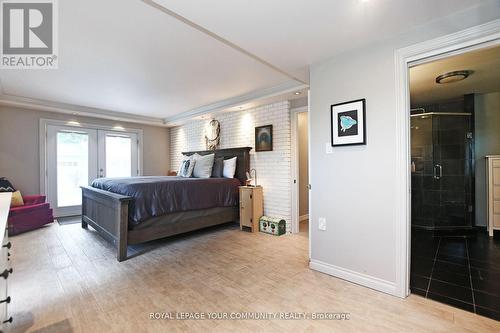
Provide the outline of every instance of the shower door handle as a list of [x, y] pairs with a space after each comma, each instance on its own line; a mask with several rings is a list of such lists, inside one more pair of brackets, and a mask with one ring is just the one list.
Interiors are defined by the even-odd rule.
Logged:
[[438, 180], [442, 178], [442, 165], [438, 164], [437, 163], [434, 167], [434, 179]]

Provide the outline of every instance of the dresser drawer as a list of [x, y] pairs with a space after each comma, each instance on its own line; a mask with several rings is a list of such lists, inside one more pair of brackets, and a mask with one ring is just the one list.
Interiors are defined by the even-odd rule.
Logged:
[[500, 185], [500, 168], [498, 167], [497, 167], [492, 170], [493, 176], [493, 184], [496, 185]]
[[[6, 300], [9, 296], [8, 287], [9, 280], [12, 278], [10, 272], [7, 279], [0, 277], [0, 301], [4, 301], [0, 305], [0, 326], [3, 332], [6, 329], [8, 324], [3, 324], [3, 322], [9, 319], [8, 309], [9, 305]], [[2, 245], [0, 249], [0, 273], [2, 273], [6, 270], [9, 270], [11, 267], [8, 255], [9, 253], [9, 241], [7, 231], [5, 231], [4, 239]]]
[[493, 217], [493, 227], [498, 228], [500, 228], [500, 214], [495, 214]]
[[[9, 273], [7, 280], [2, 277], [0, 277], [0, 301], [4, 301], [0, 304], [0, 326], [3, 332], [4, 331], [5, 331], [6, 326], [7, 325], [2, 323], [7, 320], [9, 318], [8, 309], [9, 304], [6, 301], [9, 295], [8, 294], [8, 282], [11, 277]], [[3, 265], [0, 269], [2, 273], [7, 268]]]
[[500, 214], [500, 201], [494, 201], [493, 204], [493, 214]]
[[493, 187], [493, 196], [494, 200], [500, 200], [500, 186], [498, 185], [497, 185]]

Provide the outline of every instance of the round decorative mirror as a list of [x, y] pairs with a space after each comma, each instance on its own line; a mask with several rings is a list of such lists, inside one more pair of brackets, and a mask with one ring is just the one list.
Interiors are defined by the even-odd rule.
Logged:
[[220, 122], [214, 119], [209, 122], [209, 123], [206, 128], [205, 133], [206, 149], [209, 150], [214, 150], [218, 148], [220, 141]]

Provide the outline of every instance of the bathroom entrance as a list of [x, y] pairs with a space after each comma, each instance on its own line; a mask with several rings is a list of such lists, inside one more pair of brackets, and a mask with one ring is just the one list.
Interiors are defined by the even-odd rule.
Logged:
[[410, 118], [411, 178], [411, 242], [410, 287], [411, 293], [500, 321], [500, 183], [500, 45], [481, 48], [413, 66], [409, 70], [411, 106]]

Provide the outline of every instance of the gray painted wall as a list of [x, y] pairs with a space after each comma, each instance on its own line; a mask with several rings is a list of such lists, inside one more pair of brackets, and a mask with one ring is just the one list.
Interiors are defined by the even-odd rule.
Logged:
[[487, 206], [485, 158], [486, 155], [500, 155], [500, 92], [486, 94], [479, 94], [475, 95], [475, 155], [476, 163], [475, 167], [476, 183], [476, 200], [475, 205], [476, 215], [476, 226], [487, 226]]
[[[498, 18], [500, 7], [495, 3], [492, 7], [479, 7], [425, 25], [397, 38], [341, 54], [323, 62], [311, 65], [310, 90], [310, 157], [311, 161], [310, 180], [312, 186], [310, 214], [311, 232], [311, 260], [333, 274], [348, 274], [353, 280], [399, 296], [405, 284], [396, 273], [397, 245], [401, 238], [395, 234], [395, 226], [404, 222], [396, 219], [396, 210], [394, 206], [398, 181], [395, 177], [397, 156], [396, 143], [399, 138], [395, 129], [397, 109], [394, 53], [396, 49], [441, 36]], [[361, 146], [335, 147], [332, 154], [325, 153], [325, 144], [330, 142], [330, 105], [360, 98], [367, 98], [367, 145]], [[327, 231], [318, 230], [318, 217], [326, 217]]]
[[106, 120], [33, 110], [27, 110], [1, 106], [0, 111], [0, 176], [8, 177], [11, 181], [22, 193], [27, 195], [40, 193], [39, 158], [39, 122], [41, 118], [69, 121], [74, 120], [81, 122], [112, 126], [119, 125], [130, 128], [143, 129], [143, 175], [166, 175], [169, 168], [169, 130], [166, 128], [127, 123], [119, 123]]

